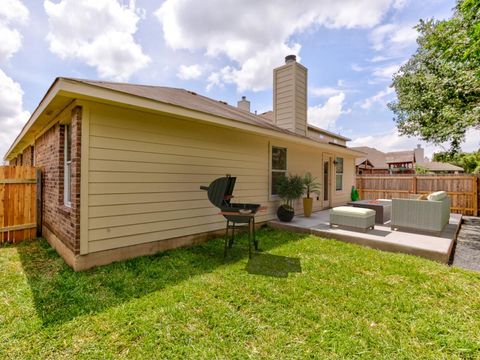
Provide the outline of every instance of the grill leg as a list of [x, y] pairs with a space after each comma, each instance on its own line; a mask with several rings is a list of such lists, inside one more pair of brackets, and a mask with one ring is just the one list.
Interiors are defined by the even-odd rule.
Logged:
[[227, 248], [229, 240], [229, 222], [227, 219], [226, 230], [225, 236], [224, 253], [224, 258], [226, 257], [227, 253]]
[[249, 219], [248, 226], [248, 240], [249, 258], [253, 257], [252, 256], [251, 246], [252, 238], [252, 223], [251, 219]]
[[236, 223], [232, 222], [232, 226], [231, 227], [232, 231], [232, 235], [230, 240], [229, 243], [229, 248], [231, 248], [233, 246], [235, 233], [235, 224]]
[[255, 219], [256, 218], [252, 217], [252, 222], [253, 222], [252, 226], [253, 238], [254, 243], [255, 251], [258, 251], [258, 242], [256, 238], [255, 220]]

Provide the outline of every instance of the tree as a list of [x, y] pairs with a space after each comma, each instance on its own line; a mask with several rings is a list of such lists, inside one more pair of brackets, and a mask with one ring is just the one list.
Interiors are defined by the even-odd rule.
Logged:
[[470, 153], [456, 152], [458, 153], [445, 152], [433, 153], [433, 161], [446, 162], [454, 164], [463, 168], [466, 173], [480, 173], [480, 151]]
[[415, 173], [421, 175], [428, 174], [428, 170], [420, 165], [416, 164], [415, 167]]
[[421, 20], [416, 27], [420, 34], [417, 40], [418, 48], [416, 52], [394, 77], [392, 85], [396, 90], [397, 100], [387, 105], [393, 112], [400, 134], [419, 137], [426, 141], [438, 144], [449, 141], [452, 151], [458, 151], [468, 129], [480, 127], [480, 0], [460, 0], [457, 4], [452, 18], [444, 21]]

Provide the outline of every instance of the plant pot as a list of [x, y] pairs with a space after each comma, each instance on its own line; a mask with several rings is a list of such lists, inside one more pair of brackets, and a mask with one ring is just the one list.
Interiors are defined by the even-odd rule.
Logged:
[[277, 210], [277, 216], [280, 221], [285, 222], [289, 222], [293, 219], [294, 215], [294, 210], [292, 207], [285, 205], [281, 205]]
[[306, 217], [310, 217], [312, 213], [313, 205], [313, 198], [303, 198], [303, 202], [304, 216]]

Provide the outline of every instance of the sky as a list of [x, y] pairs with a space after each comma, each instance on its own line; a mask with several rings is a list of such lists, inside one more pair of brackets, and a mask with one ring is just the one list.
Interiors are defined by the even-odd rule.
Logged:
[[[421, 144], [425, 147], [427, 156], [442, 149], [414, 138], [400, 137], [396, 131], [392, 113], [385, 104], [395, 99], [395, 92], [390, 86], [393, 73], [415, 52], [417, 32], [413, 27], [422, 19], [441, 19], [450, 18], [455, 0], [299, 0], [295, 1], [219, 0], [136, 0], [0, 0], [0, 156], [5, 153], [56, 77], [62, 76], [184, 88], [233, 105], [244, 95], [250, 100], [252, 111], [264, 112], [272, 108], [272, 69], [283, 64], [285, 55], [296, 54], [298, 61], [308, 68], [308, 119], [309, 123], [351, 138], [350, 146], [372, 146], [384, 151], [407, 150]], [[470, 131], [463, 148], [466, 152], [479, 149], [480, 131]]]

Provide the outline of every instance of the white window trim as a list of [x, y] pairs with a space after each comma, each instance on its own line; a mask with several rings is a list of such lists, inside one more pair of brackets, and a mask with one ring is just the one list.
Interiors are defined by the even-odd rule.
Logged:
[[[71, 186], [71, 161], [72, 157], [70, 153], [70, 161], [67, 156], [68, 149], [68, 145], [67, 136], [69, 131], [71, 139], [71, 124], [64, 124], [64, 130], [63, 134], [64, 138], [64, 159], [63, 163], [64, 167], [64, 192], [63, 197], [65, 206], [70, 207], [72, 206], [71, 201]], [[72, 145], [70, 143], [70, 152]]]
[[[336, 163], [334, 167], [335, 171], [335, 192], [337, 193], [341, 193], [345, 191], [344, 180], [344, 174], [345, 162], [345, 158], [340, 156], [335, 156], [335, 161], [337, 161], [337, 158], [341, 158], [343, 160], [342, 164], [343, 164], [341, 173], [337, 173]], [[337, 190], [337, 183], [336, 181], [337, 175], [341, 175], [342, 177], [342, 188], [339, 190]]]
[[[269, 144], [269, 160], [268, 158], [269, 164], [269, 182], [268, 186], [269, 198], [270, 201], [275, 201], [280, 199], [279, 195], [275, 194], [272, 194], [272, 174], [274, 171], [277, 172], [283, 172], [286, 176], [288, 173], [288, 148], [284, 146], [281, 146], [273, 144]], [[284, 170], [279, 170], [273, 169], [272, 164], [273, 147], [278, 148], [282, 148], [286, 150], [286, 169]]]

